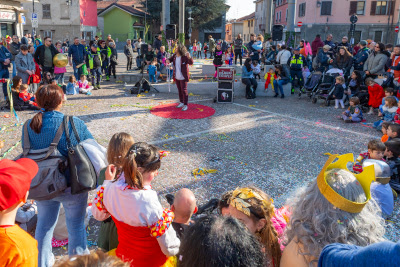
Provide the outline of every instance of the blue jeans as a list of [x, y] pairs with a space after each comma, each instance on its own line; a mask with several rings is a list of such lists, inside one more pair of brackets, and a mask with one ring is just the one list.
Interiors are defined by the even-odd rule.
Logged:
[[[5, 69], [0, 70], [0, 79], [3, 78], [8, 79], [9, 77], [9, 72], [8, 68], [3, 68]], [[7, 83], [3, 83], [3, 93], [6, 100], [8, 98], [7, 89]]]
[[56, 74], [55, 77], [56, 80], [58, 84], [62, 84], [60, 85], [64, 84], [64, 73], [58, 73], [60, 74]]
[[290, 81], [287, 78], [285, 79], [275, 80], [273, 81], [275, 93], [278, 94], [278, 88], [279, 86], [279, 90], [282, 96], [284, 95], [283, 89], [283, 85], [287, 84]]
[[16, 68], [15, 61], [11, 61], [13, 67], [12, 74], [12, 78], [16, 76]]
[[149, 73], [149, 81], [152, 82], [156, 82], [156, 78], [155, 75], [150, 75]]
[[142, 60], [139, 56], [136, 58], [136, 62], [137, 68], [141, 68], [141, 64]]
[[53, 236], [53, 232], [57, 222], [61, 203], [64, 207], [69, 238], [68, 251], [68, 255], [84, 254], [88, 254], [86, 234], [84, 221], [85, 217], [88, 198], [88, 192], [71, 196], [70, 188], [67, 188], [64, 193], [50, 200], [37, 201], [38, 213], [38, 220], [35, 234], [35, 238], [38, 242], [39, 255], [38, 264], [39, 267], [44, 267], [51, 266], [52, 262], [54, 262], [54, 256], [52, 253], [51, 241]]
[[76, 64], [74, 62], [73, 65], [74, 75], [77, 81], [81, 80], [80, 79], [81, 74], [82, 76], [82, 68], [80, 67], [81, 68], [76, 68]]

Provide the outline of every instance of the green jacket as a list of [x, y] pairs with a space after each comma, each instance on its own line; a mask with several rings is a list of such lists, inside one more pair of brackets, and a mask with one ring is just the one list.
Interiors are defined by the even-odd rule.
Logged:
[[[91, 50], [88, 54], [88, 57], [89, 69], [93, 69], [93, 63], [94, 53], [93, 55]], [[99, 58], [100, 62], [100, 66], [97, 67], [100, 67], [102, 66], [102, 62], [101, 55], [100, 51], [97, 51], [97, 55]]]
[[104, 48], [98, 47], [97, 50], [103, 54], [106, 58], [104, 59], [109, 59], [111, 56], [112, 52], [110, 48], [110, 47], [105, 46]]

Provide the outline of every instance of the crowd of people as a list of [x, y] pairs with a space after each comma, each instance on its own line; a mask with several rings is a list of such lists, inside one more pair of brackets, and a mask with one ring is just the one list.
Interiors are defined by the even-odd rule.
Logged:
[[[91, 214], [102, 223], [98, 235], [98, 246], [108, 254], [99, 251], [90, 253], [87, 246], [85, 223], [88, 201], [88, 190], [73, 194], [71, 174], [60, 165], [54, 169], [64, 181], [64, 187], [51, 190], [51, 196], [36, 200], [37, 220], [34, 239], [16, 223], [16, 214], [29, 203], [29, 189], [32, 179], [49, 171], [41, 168], [25, 153], [16, 161], [4, 159], [0, 163], [0, 265], [20, 266], [98, 266], [99, 262], [122, 266], [283, 266], [395, 266], [400, 258], [397, 244], [385, 241], [385, 220], [393, 210], [394, 191], [390, 189], [391, 181], [396, 179], [400, 143], [398, 137], [400, 129], [397, 124], [389, 124], [387, 130], [387, 141], [371, 140], [368, 145], [368, 151], [357, 157], [352, 172], [347, 169], [348, 162], [353, 162], [353, 154], [331, 155], [316, 178], [302, 188], [280, 208], [276, 208], [267, 192], [253, 186], [245, 186], [226, 192], [218, 199], [199, 206], [192, 191], [184, 188], [166, 197], [171, 206], [164, 208], [161, 204], [156, 191], [151, 186], [169, 152], [163, 151], [151, 144], [136, 141], [127, 133], [115, 133], [110, 140], [105, 157], [108, 165], [99, 171], [95, 196], [91, 204]], [[61, 112], [64, 92], [58, 85], [48, 84], [38, 89], [35, 99], [41, 111], [25, 123], [21, 139], [23, 148], [29, 147], [33, 153], [48, 153], [46, 149], [57, 150], [60, 160], [66, 160], [70, 148], [93, 137], [83, 121], [73, 116], [65, 122], [65, 115]], [[66, 227], [68, 232], [68, 257], [56, 261], [52, 252], [52, 235], [58, 219], [61, 203], [65, 212]], [[35, 187], [34, 197], [38, 195], [41, 187], [48, 188], [39, 182]], [[77, 132], [71, 136], [62, 134], [67, 127]]]
[[[110, 36], [104, 41], [95, 38], [88, 46], [76, 37], [68, 47], [59, 42], [53, 47], [51, 38], [45, 38], [39, 46], [21, 44], [15, 57], [0, 61], [6, 66], [14, 60], [16, 67], [12, 91], [16, 94], [21, 106], [39, 110], [34, 117], [25, 122], [21, 140], [24, 152], [19, 159], [14, 161], [6, 159], [0, 161], [0, 266], [96, 266], [100, 263], [115, 266], [318, 266], [395, 266], [400, 261], [399, 244], [385, 241], [385, 221], [393, 212], [395, 198], [400, 190], [400, 118], [400, 105], [395, 96], [396, 78], [391, 87], [382, 88], [375, 76], [386, 71], [385, 65], [395, 78], [400, 58], [400, 46], [395, 47], [390, 59], [383, 58], [385, 47], [378, 43], [371, 53], [362, 40], [354, 59], [360, 53], [368, 53], [366, 59], [356, 64], [363, 65], [366, 78], [348, 60], [356, 49], [346, 45], [346, 38], [342, 38], [342, 45], [335, 49], [331, 36], [313, 53], [316, 44], [303, 41], [292, 53], [285, 46], [270, 60], [282, 62], [265, 73], [264, 79], [283, 97], [283, 85], [295, 77], [301, 81], [305, 67], [314, 68], [308, 59], [317, 62], [316, 71], [327, 71], [332, 66], [349, 66], [348, 74], [335, 77], [333, 96], [337, 107], [344, 107], [343, 98], [347, 93], [350, 106], [341, 116], [347, 122], [362, 122], [361, 91], [365, 82], [372, 113], [376, 107], [382, 118], [373, 125], [383, 133], [382, 140], [371, 140], [363, 153], [354, 161], [352, 154], [330, 155], [320, 172], [310, 183], [300, 189], [280, 208], [275, 207], [269, 193], [250, 185], [225, 192], [217, 199], [199, 206], [191, 189], [183, 188], [169, 196], [169, 207], [163, 207], [152, 185], [168, 152], [144, 142], [138, 142], [128, 133], [115, 133], [110, 140], [104, 157], [107, 162], [96, 175], [97, 188], [90, 210], [94, 218], [101, 222], [98, 238], [98, 246], [107, 253], [89, 251], [86, 238], [85, 219], [87, 212], [89, 189], [78, 192], [74, 191], [73, 167], [69, 160], [71, 148], [78, 146], [82, 141], [95, 140], [83, 121], [75, 117], [67, 117], [61, 112], [66, 94], [90, 93], [92, 89], [99, 88], [103, 72], [109, 75], [115, 67], [116, 58], [115, 43]], [[179, 108], [186, 111], [188, 102], [187, 84], [194, 53], [182, 45], [174, 45], [173, 55], [168, 58], [159, 35], [138, 64], [143, 70], [146, 64], [152, 79], [156, 79], [158, 68], [172, 66], [171, 72], [179, 91]], [[242, 41], [236, 43], [241, 49], [249, 51], [243, 67], [242, 81], [248, 85], [247, 98], [254, 98], [257, 85], [256, 74], [260, 80], [263, 57], [276, 49], [272, 46], [266, 47], [261, 36], [252, 36], [252, 44], [245, 46]], [[61, 203], [65, 212], [69, 257], [56, 260], [52, 252], [52, 237], [58, 220]], [[213, 63], [217, 67], [237, 59], [234, 46], [213, 41], [211, 35], [207, 47], [212, 53]], [[63, 87], [63, 70], [54, 68], [52, 57], [66, 51], [75, 73]], [[34, 239], [27, 232], [29, 223], [23, 230], [19, 225], [24, 223], [16, 214], [27, 211], [37, 213]], [[41, 169], [29, 153], [54, 155], [48, 160], [58, 159], [57, 165], [51, 164]], [[127, 69], [131, 69], [133, 58], [133, 47], [141, 49], [141, 45], [128, 40], [123, 53], [128, 57]], [[40, 74], [41, 85], [32, 92], [29, 85], [34, 73]], [[30, 185], [35, 178], [35, 184], [33, 199], [28, 201]], [[382, 71], [375, 69], [376, 63], [386, 61]], [[88, 69], [91, 73], [92, 83], [87, 82]], [[47, 192], [44, 197], [38, 198], [38, 191]], [[353, 162], [352, 172], [347, 169], [348, 162]], [[0, 51], [9, 51], [5, 46], [0, 46]], [[49, 176], [50, 170], [57, 175]]]
[[[74, 38], [73, 43], [70, 44], [69, 40], [57, 41], [53, 45], [53, 41], [49, 36], [42, 39], [39, 34], [33, 38], [28, 32], [21, 38], [15, 35], [11, 38], [4, 38], [0, 44], [0, 78], [13, 79], [13, 104], [16, 110], [35, 109], [36, 106], [31, 99], [22, 98], [18, 97], [20, 85], [28, 85], [28, 92], [33, 95], [40, 86], [48, 84], [56, 84], [63, 88], [65, 94], [73, 94], [82, 93], [90, 95], [93, 88], [95, 90], [100, 89], [101, 80], [110, 81], [110, 77], [116, 78], [116, 66], [118, 63], [118, 55], [115, 43], [110, 34], [106, 40], [100, 40], [98, 36], [87, 44], [85, 39]], [[69, 77], [67, 83], [64, 76], [67, 71], [65, 66], [56, 66], [54, 59], [58, 53], [67, 54], [69, 65], [73, 67], [73, 77]], [[7, 83], [3, 83], [3, 93], [10, 106], [7, 90]], [[12, 65], [12, 73], [10, 78], [10, 69]], [[22, 79], [22, 83], [18, 82]]]

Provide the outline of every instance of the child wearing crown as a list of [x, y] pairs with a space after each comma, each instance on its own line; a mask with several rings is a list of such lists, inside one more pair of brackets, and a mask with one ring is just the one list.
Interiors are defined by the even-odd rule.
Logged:
[[361, 173], [363, 169], [362, 166], [364, 160], [368, 159], [383, 160], [384, 153], [386, 149], [384, 143], [379, 140], [375, 139], [377, 140], [371, 140], [368, 144], [368, 151], [366, 152], [361, 153], [357, 159], [353, 167], [353, 171], [356, 173]]
[[102, 186], [98, 190], [92, 206], [92, 212], [94, 217], [98, 220], [103, 221], [111, 216], [116, 225], [119, 239], [119, 243], [116, 250], [109, 252], [113, 253], [124, 261], [131, 263], [131, 266], [139, 267], [143, 266], [150, 267], [158, 267], [163, 266], [169, 262], [168, 257], [176, 255], [179, 251], [180, 241], [177, 237], [174, 229], [171, 225], [174, 215], [171, 211], [163, 209], [158, 199], [157, 194], [151, 187], [152, 180], [157, 176], [161, 163], [161, 158], [166, 155], [160, 152], [156, 147], [143, 142], [139, 142], [132, 145], [123, 162], [122, 173], [116, 178], [117, 168], [113, 165], [108, 166], [105, 175], [105, 180]]
[[371, 183], [375, 178], [373, 166], [366, 166], [361, 174], [354, 174], [347, 169], [347, 164], [354, 161], [352, 153], [340, 156], [331, 155], [316, 179], [305, 188], [299, 189], [294, 198], [289, 200], [291, 214], [289, 223], [286, 229], [287, 245], [282, 255], [280, 267], [289, 267], [293, 266], [300, 267], [317, 266], [322, 249], [327, 245], [334, 243], [338, 243], [364, 246], [382, 241], [385, 231], [383, 218], [379, 216], [380, 211], [375, 200], [371, 198], [370, 187]]

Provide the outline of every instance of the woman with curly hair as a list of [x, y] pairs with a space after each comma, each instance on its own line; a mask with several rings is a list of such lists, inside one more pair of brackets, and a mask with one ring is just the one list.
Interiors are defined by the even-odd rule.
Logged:
[[232, 194], [229, 200], [229, 215], [241, 221], [248, 229], [252, 233], [257, 237], [264, 250], [268, 262], [268, 266], [278, 267], [280, 261], [283, 247], [281, 247], [279, 238], [282, 236], [286, 223], [284, 217], [274, 208], [273, 201], [268, 195], [258, 188], [253, 187], [237, 188]]
[[[383, 241], [384, 229], [384, 222], [380, 215], [380, 210], [375, 201], [367, 197], [369, 189], [365, 191], [361, 184], [354, 175], [354, 174], [344, 169], [334, 168], [324, 172], [321, 172], [326, 182], [324, 185], [330, 187], [330, 195], [323, 195], [320, 188], [321, 184], [320, 176], [307, 187], [299, 190], [294, 198], [290, 200], [291, 212], [290, 221], [285, 232], [287, 244], [282, 256], [281, 267], [294, 266], [300, 267], [313, 266], [317, 266], [319, 257], [322, 250], [328, 244], [335, 243], [350, 244], [360, 246], [366, 246], [378, 242]], [[351, 212], [345, 211], [343, 206], [340, 208], [332, 204], [332, 194], [341, 202], [350, 203], [350, 205], [364, 205], [360, 212]]]

